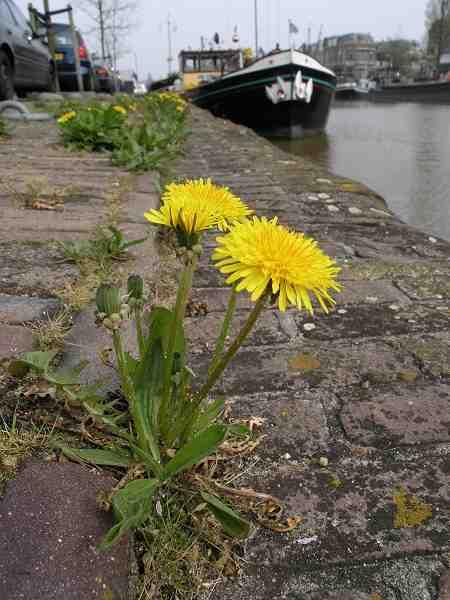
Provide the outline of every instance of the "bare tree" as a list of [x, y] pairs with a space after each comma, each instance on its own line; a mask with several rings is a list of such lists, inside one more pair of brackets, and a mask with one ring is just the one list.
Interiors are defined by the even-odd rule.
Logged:
[[117, 59], [126, 52], [125, 44], [127, 35], [137, 26], [133, 19], [133, 14], [137, 8], [138, 4], [137, 0], [78, 0], [78, 5], [83, 12], [89, 17], [93, 24], [93, 31], [96, 35], [98, 41], [103, 63], [107, 60], [117, 69]]
[[449, 0], [428, 0], [425, 15], [425, 23], [427, 35], [427, 45], [429, 54], [435, 55], [438, 68], [439, 63], [446, 37], [450, 35], [450, 27]]

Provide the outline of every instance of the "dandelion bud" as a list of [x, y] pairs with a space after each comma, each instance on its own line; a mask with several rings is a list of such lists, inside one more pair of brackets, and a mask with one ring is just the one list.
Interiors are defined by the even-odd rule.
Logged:
[[121, 306], [119, 290], [117, 287], [107, 284], [102, 284], [98, 289], [96, 295], [96, 301], [97, 309], [99, 313], [103, 313], [107, 316], [109, 316], [120, 311], [120, 304]]
[[142, 278], [138, 275], [131, 275], [128, 279], [127, 285], [127, 289], [130, 300], [133, 299], [140, 299], [143, 297], [144, 283]]
[[196, 244], [192, 247], [192, 251], [195, 255], [200, 256], [201, 256], [203, 252], [203, 248], [201, 244]]
[[122, 317], [117, 313], [113, 313], [110, 317], [110, 321], [114, 323], [117, 323], [122, 321]]
[[103, 322], [103, 324], [107, 329], [112, 330], [114, 328], [113, 323], [110, 318], [105, 318]]

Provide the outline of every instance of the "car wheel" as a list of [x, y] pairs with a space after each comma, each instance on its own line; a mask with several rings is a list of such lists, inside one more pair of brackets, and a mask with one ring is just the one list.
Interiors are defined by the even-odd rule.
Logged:
[[92, 83], [91, 76], [89, 75], [85, 75], [83, 78], [83, 83], [84, 91], [88, 91], [86, 92], [92, 91]]
[[8, 55], [2, 50], [0, 50], [0, 101], [6, 100], [13, 99], [15, 94], [13, 78], [13, 68], [10, 60]]
[[56, 91], [56, 77], [54, 65], [50, 62], [49, 67], [48, 78], [46, 88], [47, 91], [51, 93], [55, 93]]

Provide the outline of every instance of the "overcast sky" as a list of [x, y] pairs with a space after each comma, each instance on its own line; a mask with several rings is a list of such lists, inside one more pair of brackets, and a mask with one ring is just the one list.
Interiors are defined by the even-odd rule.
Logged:
[[[138, 0], [138, 8], [134, 17], [137, 27], [126, 43], [131, 52], [120, 60], [122, 68], [134, 68], [136, 59], [140, 78], [144, 79], [149, 71], [155, 80], [167, 72], [168, 43], [167, 38], [167, 21], [169, 12], [177, 30], [173, 31], [174, 58], [182, 48], [200, 47], [200, 37], [211, 38], [217, 30], [224, 42], [224, 46], [230, 47], [233, 30], [237, 25], [241, 46], [254, 46], [254, 22], [253, 18], [254, 0]], [[306, 41], [308, 27], [311, 27], [311, 40], [316, 41], [322, 24], [324, 36], [354, 32], [370, 32], [378, 39], [401, 36], [421, 40], [424, 30], [424, 15], [426, 0], [331, 0], [258, 0], [260, 44], [265, 50], [270, 50], [278, 40], [282, 47], [288, 47], [288, 19], [292, 19], [299, 29], [296, 41], [298, 45]], [[90, 29], [89, 20], [76, 8], [75, 19], [83, 33]], [[68, 0], [50, 0], [51, 10], [68, 5]], [[14, 0], [25, 11], [29, 0]], [[42, 0], [34, 0], [34, 5], [42, 10]], [[95, 51], [95, 40], [90, 38], [90, 49]], [[77, 0], [72, 0], [73, 7], [77, 8]]]

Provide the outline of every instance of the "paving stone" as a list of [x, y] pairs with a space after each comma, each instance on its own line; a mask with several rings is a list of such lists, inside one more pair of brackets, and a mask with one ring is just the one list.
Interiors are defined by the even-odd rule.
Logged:
[[299, 596], [297, 600], [366, 600], [379, 600], [374, 594], [370, 594], [359, 591], [351, 591], [344, 589], [333, 591], [321, 591]]
[[377, 280], [375, 281], [349, 281], [344, 284], [342, 292], [336, 295], [336, 300], [338, 305], [355, 304], [375, 304], [385, 302], [399, 302], [404, 303], [408, 301], [408, 297], [394, 286], [390, 280]]
[[39, 93], [30, 95], [32, 97], [42, 102], [64, 102], [64, 97], [61, 95], [57, 93], [41, 92], [43, 93]]
[[49, 318], [57, 312], [60, 306], [59, 300], [24, 296], [11, 296], [0, 293], [0, 322], [12, 324], [17, 324], [22, 322], [39, 320], [43, 318]]
[[407, 336], [397, 341], [402, 347], [408, 349], [414, 357], [417, 363], [426, 374], [431, 377], [440, 379], [450, 377], [450, 332], [448, 326], [442, 328], [441, 332], [430, 335], [414, 336]]
[[338, 402], [330, 393], [322, 394], [314, 390], [304, 390], [300, 392], [296, 391], [276, 393], [264, 392], [242, 396], [231, 396], [227, 398], [232, 404], [232, 411], [233, 417], [260, 417], [266, 420], [260, 431], [265, 435], [264, 441], [257, 451], [263, 455], [283, 462], [300, 459], [304, 456], [326, 451], [330, 440], [330, 433], [324, 408], [324, 403], [330, 404]]
[[433, 600], [438, 600], [437, 582], [444, 570], [440, 557], [437, 555], [433, 557], [409, 557], [405, 559], [392, 559], [385, 561], [352, 561], [342, 566], [323, 566], [316, 569], [310, 569], [307, 563], [295, 563], [275, 565], [266, 560], [258, 563], [249, 563], [245, 575], [236, 582], [229, 581], [224, 585], [219, 584], [211, 596], [212, 600], [268, 600], [275, 598], [286, 600], [340, 600], [345, 597], [354, 600]]
[[25, 327], [8, 325], [0, 323], [0, 360], [6, 358], [17, 356], [23, 352], [30, 351], [33, 349], [33, 336], [31, 331]]
[[[222, 379], [217, 385], [213, 393], [237, 394], [293, 390], [301, 390], [320, 387], [329, 390], [339, 390], [351, 385], [361, 385], [365, 382], [388, 384], [397, 381], [400, 372], [416, 370], [416, 363], [406, 348], [394, 349], [380, 340], [364, 341], [355, 340], [352, 344], [344, 340], [337, 340], [324, 345], [319, 342], [300, 340], [287, 345], [279, 346], [269, 353], [265, 347], [246, 347], [241, 349]], [[192, 356], [192, 366], [201, 378], [204, 374], [205, 366], [209, 361], [209, 354]]]
[[272, 464], [256, 467], [245, 484], [275, 495], [286, 503], [288, 514], [301, 515], [304, 521], [293, 535], [279, 536], [263, 532], [250, 542], [248, 556], [251, 563], [267, 561], [272, 565], [307, 564], [308, 568], [321, 567], [326, 563], [330, 565], [386, 559], [401, 555], [410, 556], [426, 552], [448, 552], [450, 545], [448, 522], [450, 515], [450, 458], [447, 450], [438, 448], [427, 452], [422, 449], [414, 452], [370, 453], [364, 457], [346, 458], [330, 462], [328, 467], [322, 468], [313, 463], [296, 465]]
[[[229, 286], [222, 288], [201, 288], [197, 287], [192, 291], [191, 296], [192, 301], [196, 303], [206, 303], [209, 312], [223, 312], [227, 309], [231, 288]], [[237, 294], [236, 309], [238, 310], [251, 308], [252, 304], [248, 292], [242, 292]]]
[[6, 495], [0, 505], [0, 597], [5, 600], [103, 600], [107, 597], [113, 600], [125, 598], [128, 588], [128, 539], [123, 539], [109, 552], [101, 553], [95, 548], [112, 525], [111, 515], [100, 511], [96, 503], [96, 496], [101, 491], [109, 491], [116, 481], [108, 475], [102, 475], [73, 463], [49, 463], [43, 464], [35, 462], [27, 465], [7, 487]]
[[439, 600], [450, 600], [450, 570], [446, 570], [440, 579], [439, 584]]
[[[74, 316], [73, 325], [65, 341], [65, 351], [63, 355], [62, 368], [74, 368], [82, 361], [87, 361], [87, 365], [80, 375], [80, 382], [88, 384], [99, 382], [101, 389], [110, 391], [114, 391], [119, 388], [119, 380], [117, 372], [113, 367], [105, 365], [101, 357], [102, 352], [109, 349], [111, 360], [114, 355], [112, 351], [113, 347], [112, 338], [108, 331], [103, 327], [95, 326], [95, 312], [94, 307], [89, 307]], [[132, 353], [137, 350], [136, 340], [131, 321], [127, 321], [123, 328], [122, 333], [125, 346]]]
[[[197, 353], [214, 348], [215, 342], [220, 332], [224, 317], [223, 313], [218, 312], [214, 312], [205, 316], [187, 318], [185, 322], [186, 331], [192, 352]], [[261, 345], [270, 346], [274, 344], [280, 344], [289, 341], [289, 337], [280, 325], [280, 322], [275, 311], [267, 311], [262, 314], [254, 328], [245, 342], [243, 346], [254, 345]], [[247, 314], [239, 313], [235, 315], [230, 328], [228, 337], [230, 341], [233, 340], [246, 320]]]
[[328, 315], [324, 315], [317, 312], [313, 318], [304, 313], [292, 312], [298, 333], [302, 331], [305, 323], [313, 322], [315, 329], [304, 334], [307, 339], [327, 341], [342, 338], [381, 337], [399, 335], [414, 335], [441, 331], [448, 326], [448, 309], [440, 304], [435, 303], [431, 304], [392, 303], [370, 304], [354, 304], [344, 307], [338, 302], [336, 309]]
[[434, 443], [450, 441], [450, 386], [445, 384], [437, 385], [415, 385], [406, 386], [395, 385], [384, 391], [361, 390], [359, 398], [354, 392], [350, 401], [346, 403], [340, 414], [341, 419], [347, 436], [352, 440], [362, 445], [372, 445], [401, 444]]
[[439, 298], [448, 301], [450, 297], [450, 271], [448, 268], [443, 272], [437, 265], [434, 270], [426, 274], [418, 274], [417, 278], [399, 279], [397, 282], [398, 287], [407, 295], [413, 299], [420, 300], [426, 300], [435, 298]]
[[0, 254], [2, 258], [0, 265], [0, 291], [13, 295], [18, 293], [32, 295], [38, 294], [44, 297], [53, 295], [64, 286], [65, 282], [70, 281], [78, 277], [78, 270], [75, 265], [68, 264], [63, 261], [61, 252], [47, 243], [17, 242], [0, 242]]

